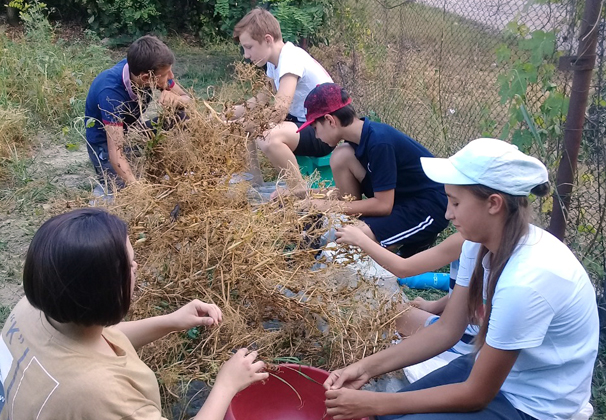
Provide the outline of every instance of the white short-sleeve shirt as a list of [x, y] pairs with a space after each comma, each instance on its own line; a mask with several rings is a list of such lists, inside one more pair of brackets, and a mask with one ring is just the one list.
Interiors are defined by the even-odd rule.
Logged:
[[[460, 286], [468, 287], [472, 275], [476, 264], [476, 260], [481, 244], [469, 241], [465, 241], [463, 245], [461, 254], [458, 261], [459, 262], [456, 274], [456, 284]], [[460, 341], [452, 348], [460, 353], [465, 354], [472, 352], [474, 347], [472, 343], [465, 343]], [[478, 326], [469, 324], [466, 328], [465, 334], [473, 336], [477, 335], [479, 331]]]
[[[559, 240], [544, 230], [531, 225], [528, 236], [520, 242], [501, 274], [495, 290], [486, 341], [491, 347], [502, 350], [520, 350], [519, 355], [501, 390], [515, 408], [539, 419], [570, 419], [590, 398], [592, 372], [598, 348], [599, 328], [595, 291], [585, 270], [569, 249]], [[485, 280], [490, 271], [489, 254], [483, 258]], [[468, 286], [470, 280], [457, 279], [457, 284]]]
[[305, 122], [305, 114], [304, 101], [311, 90], [313, 90], [318, 84], [334, 82], [328, 73], [314, 58], [301, 48], [296, 46], [290, 42], [284, 44], [280, 53], [277, 67], [268, 62], [266, 73], [274, 82], [276, 89], [279, 89], [280, 79], [287, 74], [292, 74], [299, 77], [294, 96], [289, 109], [289, 113], [295, 117], [301, 122]]

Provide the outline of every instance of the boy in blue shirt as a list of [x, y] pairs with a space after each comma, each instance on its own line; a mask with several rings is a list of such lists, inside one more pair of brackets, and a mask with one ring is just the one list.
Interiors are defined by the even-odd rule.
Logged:
[[[393, 127], [357, 117], [349, 96], [339, 85], [326, 83], [315, 87], [306, 98], [307, 121], [300, 129], [312, 124], [319, 139], [333, 147], [337, 146], [331, 157], [330, 163], [335, 183], [341, 198], [346, 195], [356, 197], [355, 201], [340, 203], [344, 214], [359, 215], [363, 222], [360, 227], [364, 233], [384, 247], [394, 248], [399, 247], [400, 256], [407, 257], [431, 246], [437, 236], [448, 224], [445, 216], [447, 200], [443, 185], [428, 179], [421, 166], [420, 157], [434, 157], [426, 148]], [[314, 205], [323, 210], [329, 209], [330, 204], [323, 200], [313, 200]], [[361, 201], [362, 193], [368, 198]], [[338, 145], [342, 139], [345, 143]]]
[[[174, 62], [174, 56], [171, 50], [157, 38], [152, 36], [145, 36], [135, 41], [128, 49], [127, 58], [121, 61], [113, 67], [100, 73], [92, 83], [87, 96], [85, 109], [86, 135], [89, 156], [101, 181], [107, 179], [115, 180], [118, 188], [137, 181], [125, 155], [125, 133], [129, 128], [138, 127], [142, 129], [154, 130], [152, 122], [142, 123], [140, 118], [151, 100], [153, 88], [161, 90], [159, 102], [162, 106], [175, 109], [181, 108], [191, 99], [173, 79], [172, 66]], [[180, 112], [177, 117], [184, 118], [184, 114]]]

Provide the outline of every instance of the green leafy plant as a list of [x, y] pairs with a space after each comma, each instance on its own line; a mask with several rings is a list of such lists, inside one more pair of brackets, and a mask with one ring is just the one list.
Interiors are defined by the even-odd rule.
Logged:
[[[61, 10], [61, 18], [80, 19], [100, 36], [110, 38], [113, 44], [127, 44], [139, 36], [147, 33], [164, 34], [171, 30], [186, 31], [197, 34], [205, 44], [230, 39], [235, 24], [254, 6], [267, 7], [280, 20], [285, 40], [298, 41], [304, 37], [312, 43], [323, 41], [317, 34], [332, 12], [332, 2], [325, 0], [265, 0], [246, 2], [234, 0], [48, 0], [49, 7]], [[11, 0], [21, 10], [27, 6], [26, 0]]]
[[[510, 138], [512, 142], [527, 152], [534, 144], [544, 151], [547, 141], [560, 137], [568, 107], [569, 100], [555, 82], [555, 61], [559, 55], [555, 48], [556, 35], [555, 31], [546, 32], [541, 30], [530, 32], [526, 26], [514, 21], [508, 24], [509, 36], [517, 40], [518, 57], [514, 57], [512, 50], [507, 44], [503, 43], [496, 50], [497, 62], [508, 70], [498, 77], [500, 102], [508, 105], [509, 120], [502, 129], [501, 138], [505, 139]], [[536, 97], [537, 89], [541, 93], [538, 100], [533, 103], [529, 101], [528, 92], [532, 91]]]
[[159, 32], [161, 33], [165, 31], [165, 23], [161, 16], [163, 11], [162, 4], [159, 0], [98, 0], [94, 1], [86, 0], [75, 0], [85, 6], [89, 16], [87, 20], [90, 27], [102, 36], [115, 36], [119, 34], [126, 35], [125, 41], [129, 41], [128, 37], [133, 39], [147, 32]]
[[8, 7], [14, 8], [22, 12], [26, 11], [29, 7], [31, 5], [24, 0], [12, 0], [8, 2]]

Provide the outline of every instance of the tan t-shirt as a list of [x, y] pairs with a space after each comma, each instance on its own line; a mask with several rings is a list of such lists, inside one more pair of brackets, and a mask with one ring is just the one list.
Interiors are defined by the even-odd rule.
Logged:
[[60, 333], [49, 324], [43, 313], [32, 307], [24, 297], [12, 311], [3, 329], [0, 344], [0, 419], [75, 420], [162, 419], [161, 413], [159, 389], [154, 373], [141, 361], [127, 337], [115, 328], [105, 328], [102, 335], [115, 348], [116, 356], [105, 355], [90, 350]]

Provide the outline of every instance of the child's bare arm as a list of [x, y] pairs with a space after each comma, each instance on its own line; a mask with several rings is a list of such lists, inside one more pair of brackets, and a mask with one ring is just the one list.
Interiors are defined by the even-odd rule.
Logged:
[[[362, 200], [346, 201], [339, 202], [339, 212], [349, 215], [378, 216], [387, 216], [391, 214], [393, 208], [395, 193], [395, 189], [385, 191], [375, 192], [374, 197]], [[330, 211], [334, 206], [335, 202], [333, 202], [321, 199], [313, 199], [311, 202], [316, 209], [323, 211]]]
[[136, 179], [128, 162], [124, 154], [124, 150], [123, 150], [125, 141], [123, 127], [121, 126], [106, 125], [105, 128], [107, 136], [108, 146], [109, 160], [117, 175], [128, 184], [136, 182]]
[[247, 349], [239, 349], [222, 367], [216, 379], [216, 381], [206, 401], [200, 410], [194, 418], [194, 420], [223, 420], [229, 405], [233, 397], [239, 392], [255, 382], [267, 379], [269, 377], [269, 373], [263, 371], [265, 367], [264, 361], [255, 361], [257, 357], [256, 351], [247, 354]]
[[236, 105], [231, 109], [231, 115], [227, 115], [230, 120], [236, 120], [244, 116], [247, 110], [251, 110], [258, 106], [262, 106], [266, 104], [270, 101], [271, 97], [271, 92], [276, 92], [275, 84], [272, 79], [266, 78], [267, 89], [260, 92], [255, 96], [247, 100], [245, 104]]
[[132, 321], [124, 322], [119, 323], [116, 328], [123, 332], [129, 339], [134, 347], [137, 349], [158, 339], [172, 332], [187, 330], [194, 327], [201, 326], [209, 326], [218, 325], [222, 320], [222, 311], [215, 305], [202, 302], [196, 299], [190, 302], [179, 309], [169, 314]]
[[434, 301], [428, 301], [420, 297], [416, 298], [410, 302], [410, 305], [417, 308], [429, 313], [437, 315], [440, 315], [444, 310], [448, 301], [448, 294], [439, 299]]
[[[292, 74], [285, 74], [280, 80], [280, 86], [276, 93], [275, 85], [272, 80], [267, 81], [271, 84], [272, 91], [275, 92], [275, 100], [273, 108], [274, 108], [275, 112], [272, 117], [272, 122], [277, 124], [285, 120], [294, 96], [299, 77]], [[245, 113], [247, 109], [251, 109], [259, 105], [264, 105], [268, 103], [270, 99], [270, 97], [267, 92], [260, 92], [257, 96], [249, 99], [245, 105], [236, 105], [233, 110], [233, 115], [232, 119], [237, 119], [242, 117]]]
[[337, 230], [337, 243], [343, 243], [358, 246], [382, 266], [399, 277], [408, 277], [437, 269], [442, 267], [457, 259], [460, 254], [464, 240], [458, 232], [450, 236], [436, 246], [407, 258], [402, 258], [390, 251], [384, 248], [362, 232], [357, 226], [346, 226]]
[[293, 74], [286, 74], [280, 78], [280, 85], [276, 94], [274, 108], [276, 112], [274, 122], [278, 123], [282, 121], [286, 118], [294, 97], [299, 77]]

